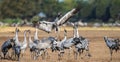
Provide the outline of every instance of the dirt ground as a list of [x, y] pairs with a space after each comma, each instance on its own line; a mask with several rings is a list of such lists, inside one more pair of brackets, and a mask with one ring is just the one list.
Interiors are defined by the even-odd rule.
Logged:
[[[89, 41], [89, 46], [90, 52], [92, 56], [93, 57], [87, 58], [89, 57], [83, 57], [85, 54], [85, 53], [80, 56], [77, 60], [74, 59], [74, 55], [72, 51], [71, 53], [68, 57], [68, 50], [66, 50], [63, 58], [60, 62], [109, 62], [110, 60], [110, 54], [109, 50], [104, 41], [103, 37], [106, 36], [113, 38], [120, 38], [120, 30], [116, 30], [112, 29], [114, 30], [79, 30], [79, 34], [84, 37], [88, 39], [89, 39], [90, 43]], [[21, 56], [20, 62], [59, 62], [58, 59], [58, 55], [57, 57], [58, 52], [53, 52], [52, 54], [51, 50], [48, 50], [48, 52], [50, 56], [51, 57], [49, 57], [44, 60], [43, 61], [41, 57], [40, 56], [37, 60], [33, 60], [30, 56], [29, 48], [27, 48], [27, 51], [26, 51], [24, 56], [22, 58]], [[4, 41], [10, 38], [14, 37], [14, 28], [12, 31], [6, 32], [7, 31], [0, 32], [0, 46], [2, 45]], [[54, 36], [55, 38], [56, 34], [52, 33], [48, 34], [40, 30], [39, 31], [39, 39], [41, 39], [45, 37]], [[116, 52], [114, 50], [113, 57], [112, 56], [113, 60], [110, 62], [120, 62], [120, 51]], [[68, 38], [73, 36], [73, 32], [72, 30], [68, 30], [67, 36]], [[22, 42], [23, 38], [23, 32], [22, 30], [19, 34], [19, 40], [21, 40]], [[5, 59], [1, 60], [0, 61], [1, 62], [17, 62], [15, 61]], [[63, 31], [61, 31], [60, 34], [59, 38], [62, 39], [63, 37]], [[34, 34], [34, 30], [32, 30], [32, 38]], [[83, 58], [81, 58], [82, 55]]]

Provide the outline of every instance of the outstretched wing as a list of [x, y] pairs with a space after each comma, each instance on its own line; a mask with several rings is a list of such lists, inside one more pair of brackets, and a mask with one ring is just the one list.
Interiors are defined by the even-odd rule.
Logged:
[[43, 30], [44, 31], [49, 33], [55, 28], [57, 32], [58, 28], [59, 27], [57, 27], [55, 22], [59, 20], [59, 18], [61, 15], [61, 13], [57, 13], [59, 14], [57, 15], [55, 21], [54, 22], [42, 21], [41, 21], [37, 24], [39, 29]]
[[60, 26], [64, 24], [64, 23], [68, 21], [69, 17], [70, 18], [80, 10], [80, 8], [78, 7], [73, 9], [67, 13], [55, 23], [59, 26]]
[[[78, 7], [73, 9], [67, 13], [61, 18], [60, 19], [56, 19], [54, 22], [50, 22], [44, 21], [39, 22], [38, 27], [40, 29], [44, 31], [49, 33], [54, 29], [56, 29], [57, 31], [58, 27], [59, 26], [60, 26], [64, 24], [64, 23], [68, 21], [69, 17], [70, 18], [80, 10], [80, 8]], [[59, 15], [60, 15], [60, 14], [59, 13]], [[58, 17], [59, 17], [59, 16], [58, 15]]]

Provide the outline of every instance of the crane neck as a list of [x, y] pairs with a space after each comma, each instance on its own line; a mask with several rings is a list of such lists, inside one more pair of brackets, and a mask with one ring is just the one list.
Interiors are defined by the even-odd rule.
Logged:
[[31, 33], [29, 33], [29, 40], [30, 44], [32, 41], [31, 37]]
[[64, 38], [67, 39], [67, 32], [64, 32]]
[[18, 31], [16, 30], [15, 36], [15, 40], [18, 41]]
[[27, 41], [26, 36], [27, 31], [24, 31], [24, 42], [26, 42]]
[[74, 39], [75, 37], [79, 38], [78, 26], [77, 28], [75, 25], [74, 30], [74, 34], [73, 32], [74, 35]]
[[38, 40], [38, 29], [36, 27], [35, 35], [34, 36], [34, 40]]
[[79, 38], [78, 26], [76, 29], [76, 37]]

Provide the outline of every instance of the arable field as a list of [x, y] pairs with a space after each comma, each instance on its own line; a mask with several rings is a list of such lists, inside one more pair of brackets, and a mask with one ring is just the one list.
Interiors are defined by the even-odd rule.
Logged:
[[[87, 27], [83, 28], [83, 27], [81, 28], [80, 26], [79, 30], [79, 34], [84, 37], [88, 39], [89, 39], [90, 43], [89, 41], [89, 46], [90, 52], [92, 56], [92, 57], [89, 58], [85, 56], [84, 58], [85, 53], [84, 53], [77, 59], [78, 60], [74, 59], [74, 54], [72, 51], [71, 53], [68, 57], [68, 50], [66, 50], [64, 56], [60, 62], [110, 62], [110, 53], [108, 48], [105, 43], [103, 37], [106, 36], [113, 38], [120, 38], [120, 28], [113, 28], [115, 27], [107, 28], [93, 28]], [[48, 52], [50, 56], [51, 57], [48, 57], [44, 60], [42, 60], [41, 55], [37, 60], [33, 60], [30, 56], [29, 48], [27, 48], [27, 51], [26, 51], [24, 56], [22, 58], [21, 56], [20, 62], [59, 62], [58, 59], [58, 55], [57, 57], [58, 52], [51, 52], [50, 48], [48, 51]], [[0, 27], [0, 46], [2, 45], [4, 41], [10, 38], [14, 37], [15, 34], [14, 29], [15, 31], [15, 27]], [[19, 40], [22, 41], [23, 39], [23, 31], [29, 29], [32, 31], [32, 38], [34, 35], [35, 29], [30, 27], [17, 27], [22, 31], [20, 32], [19, 33]], [[54, 36], [55, 38], [56, 34], [53, 32], [49, 34], [44, 32], [40, 30], [39, 29], [38, 37], [39, 35], [39, 39], [46, 38], [44, 37]], [[117, 52], [114, 51], [112, 59], [113, 57], [113, 60], [111, 62], [120, 62], [120, 50]], [[69, 27], [65, 27], [65, 28], [68, 32], [67, 33], [67, 37], [69, 38], [73, 36], [73, 29]], [[63, 28], [62, 28], [59, 34], [60, 34], [59, 37], [61, 39], [63, 39], [64, 35]], [[6, 60], [2, 59], [4, 60], [0, 60], [0, 62], [17, 62], [15, 61], [10, 60], [4, 59]], [[74, 51], [74, 46], [73, 49]], [[80, 57], [82, 56], [83, 58]], [[27, 36], [28, 38], [28, 35]]]

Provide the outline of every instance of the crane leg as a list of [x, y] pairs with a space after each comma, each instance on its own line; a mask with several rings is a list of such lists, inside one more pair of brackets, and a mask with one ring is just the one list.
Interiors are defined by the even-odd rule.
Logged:
[[110, 54], [111, 56], [110, 60], [112, 60], [112, 56], [113, 52], [111, 48], [110, 50]]

